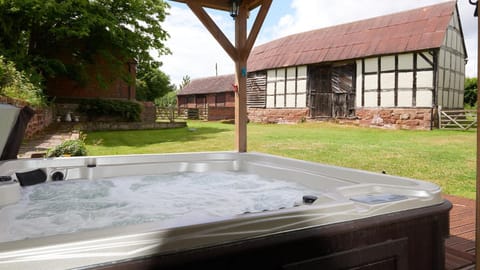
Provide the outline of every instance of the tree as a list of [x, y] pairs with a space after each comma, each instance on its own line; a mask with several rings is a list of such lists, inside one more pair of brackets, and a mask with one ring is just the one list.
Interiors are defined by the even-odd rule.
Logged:
[[155, 104], [160, 107], [175, 107], [177, 103], [177, 95], [176, 91], [173, 91], [169, 92], [165, 95], [155, 100]]
[[191, 79], [189, 75], [185, 75], [182, 79], [182, 81], [179, 87], [180, 91], [181, 90], [187, 85], [191, 82]]
[[40, 86], [32, 83], [26, 78], [24, 73], [17, 70], [14, 63], [10, 61], [6, 61], [0, 54], [0, 95], [22, 100], [29, 102], [31, 106], [40, 107], [47, 105], [47, 103]]
[[175, 87], [171, 84], [169, 76], [162, 72], [159, 68], [157, 64], [145, 64], [141, 66], [140, 65], [137, 73], [136, 88], [136, 99], [143, 101], [155, 101], [155, 99], [159, 98], [175, 90]]
[[[80, 78], [85, 64], [94, 62], [94, 55], [102, 55], [103, 59], [117, 65], [135, 58], [139, 63], [153, 61], [148, 51], [153, 49], [162, 55], [170, 52], [163, 44], [169, 34], [160, 26], [165, 18], [168, 5], [164, 0], [22, 0], [1, 0], [0, 5], [0, 52], [9, 60], [15, 62], [18, 68], [33, 74], [38, 74], [43, 78], [60, 74], [69, 74]], [[58, 52], [68, 52], [67, 56], [59, 57]]]
[[478, 87], [477, 78], [468, 78], [468, 76], [465, 80], [465, 86], [464, 101], [465, 105], [468, 105], [472, 107], [475, 107], [477, 103], [477, 92]]

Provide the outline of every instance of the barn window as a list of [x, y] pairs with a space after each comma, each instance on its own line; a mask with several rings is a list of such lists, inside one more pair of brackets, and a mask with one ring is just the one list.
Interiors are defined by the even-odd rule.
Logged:
[[306, 107], [306, 90], [307, 86], [306, 79], [306, 66], [300, 66], [296, 67], [282, 68], [267, 71], [267, 75], [266, 108], [302, 108]]

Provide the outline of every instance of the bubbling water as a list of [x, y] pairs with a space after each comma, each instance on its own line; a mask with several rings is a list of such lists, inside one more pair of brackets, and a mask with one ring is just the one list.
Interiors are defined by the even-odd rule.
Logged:
[[161, 228], [165, 228], [207, 222], [211, 220], [233, 217], [246, 212], [256, 212], [291, 207], [302, 198], [303, 194], [312, 193], [309, 189], [295, 183], [264, 178], [254, 174], [235, 172], [210, 172], [206, 173], [179, 173], [173, 174], [109, 178], [94, 180], [73, 180], [61, 182], [53, 182], [22, 188], [22, 198], [18, 203], [0, 208], [1, 229], [0, 242], [75, 232], [84, 230], [155, 222], [159, 222]]

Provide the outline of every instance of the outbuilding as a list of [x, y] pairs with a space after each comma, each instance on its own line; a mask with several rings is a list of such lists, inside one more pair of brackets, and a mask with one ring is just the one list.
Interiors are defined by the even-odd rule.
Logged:
[[233, 89], [233, 85], [236, 77], [233, 75], [225, 75], [195, 79], [181, 89], [177, 95], [177, 104], [180, 114], [189, 116], [192, 118], [214, 121], [215, 120], [234, 119], [235, 115], [235, 97]]

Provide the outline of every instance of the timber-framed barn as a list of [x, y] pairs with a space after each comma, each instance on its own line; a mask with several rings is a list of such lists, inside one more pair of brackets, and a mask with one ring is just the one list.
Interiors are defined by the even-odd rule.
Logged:
[[[434, 127], [438, 108], [453, 109], [463, 109], [464, 78], [467, 54], [456, 1], [451, 1], [407, 11], [292, 35], [269, 42], [253, 49], [248, 62], [247, 96], [248, 116], [250, 121], [275, 123], [288, 122], [298, 122], [308, 119], [343, 119], [356, 122], [365, 126], [381, 126], [395, 128], [422, 129], [430, 129]], [[187, 91], [180, 92], [178, 100], [179, 108], [188, 107], [188, 100], [195, 100], [194, 96], [206, 94], [195, 91], [201, 88], [193, 79], [192, 84], [186, 87]], [[207, 79], [211, 85], [214, 77]], [[207, 102], [201, 106], [211, 106]], [[215, 93], [214, 89], [208, 91]]]

